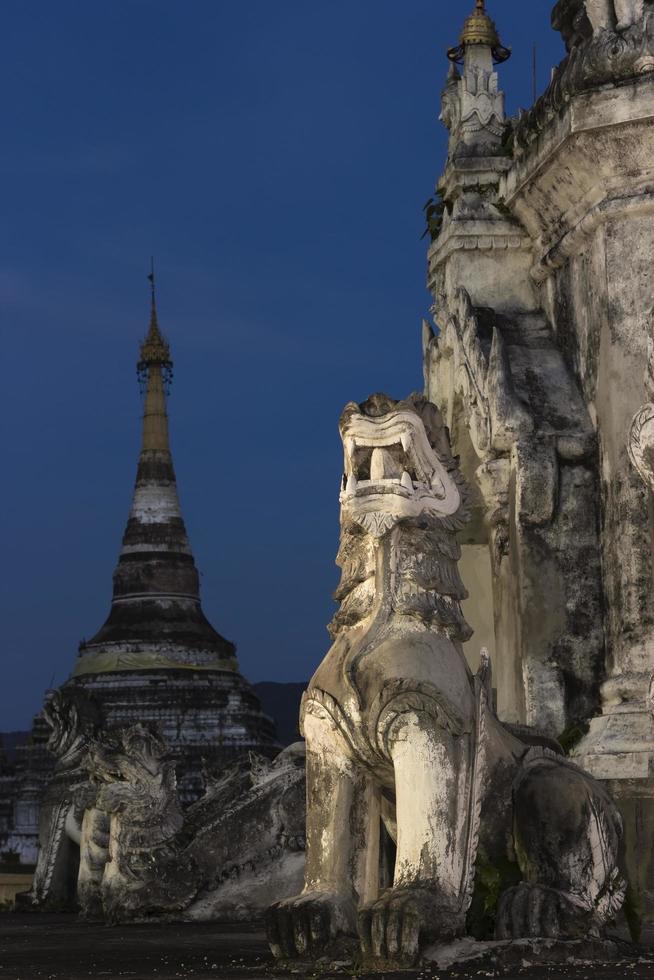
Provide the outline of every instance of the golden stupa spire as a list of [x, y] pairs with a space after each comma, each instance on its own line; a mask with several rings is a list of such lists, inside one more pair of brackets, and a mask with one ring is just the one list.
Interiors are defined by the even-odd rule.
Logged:
[[498, 31], [495, 24], [486, 11], [485, 0], [475, 0], [475, 9], [465, 20], [458, 45], [448, 51], [448, 57], [452, 62], [460, 63], [464, 61], [466, 48], [472, 45], [480, 45], [490, 48], [494, 62], [498, 64], [505, 61], [510, 57], [511, 51], [502, 45]]
[[158, 323], [155, 292], [155, 282], [153, 261], [151, 259], [151, 270], [148, 276], [151, 287], [151, 306], [149, 328], [145, 339], [140, 348], [140, 358], [137, 368], [139, 380], [145, 392], [142, 450], [149, 450], [169, 452], [168, 425], [166, 407], [166, 389], [172, 379], [172, 364], [169, 345], [161, 333]]
[[170, 359], [170, 347], [163, 337], [159, 329], [156, 305], [154, 265], [151, 257], [151, 270], [148, 277], [151, 287], [151, 308], [149, 328], [146, 338], [142, 344], [140, 350], [139, 373], [150, 364], [158, 364], [168, 368], [172, 368], [172, 363]]

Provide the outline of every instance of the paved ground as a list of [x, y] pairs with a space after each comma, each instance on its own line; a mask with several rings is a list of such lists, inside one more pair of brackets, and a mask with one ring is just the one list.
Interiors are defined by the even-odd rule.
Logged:
[[[171, 980], [181, 978], [196, 980], [267, 980], [316, 976], [303, 970], [286, 971], [275, 968], [259, 925], [230, 925], [179, 923], [152, 924], [113, 928], [81, 922], [73, 915], [25, 914], [0, 913], [0, 977], [4, 980], [86, 980], [90, 977], [114, 980], [124, 977], [134, 980]], [[564, 980], [618, 980], [625, 977], [635, 980], [654, 980], [654, 961], [631, 955], [628, 960], [612, 964], [549, 968], [520, 967], [502, 975], [508, 980]], [[384, 975], [386, 980], [474, 980], [499, 974], [477, 964], [440, 972], [435, 969]], [[371, 975], [350, 970], [322, 973], [322, 980], [338, 976], [342, 980], [354, 976], [364, 980]]]

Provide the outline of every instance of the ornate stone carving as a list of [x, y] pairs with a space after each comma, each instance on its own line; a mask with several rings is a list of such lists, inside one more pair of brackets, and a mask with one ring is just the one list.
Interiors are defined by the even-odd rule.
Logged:
[[[637, 412], [633, 420], [629, 434], [628, 445], [629, 454], [632, 462], [642, 478], [649, 487], [654, 491], [654, 403], [648, 403]], [[651, 336], [648, 340], [648, 363], [646, 379], [650, 395], [654, 397], [654, 340]]]
[[463, 155], [470, 152], [470, 148], [484, 146], [488, 148], [499, 146], [505, 129], [504, 93], [500, 90], [498, 74], [494, 70], [478, 66], [469, 66], [461, 76], [453, 63], [441, 100], [441, 120], [450, 132], [450, 156]]
[[49, 692], [42, 712], [52, 731], [48, 743], [48, 748], [56, 758], [55, 768], [43, 801], [40, 822], [39, 856], [32, 887], [28, 900], [35, 906], [60, 908], [70, 906], [70, 869], [72, 864], [70, 852], [78, 847], [84, 808], [80, 797], [88, 785], [88, 778], [82, 764], [90, 741], [96, 734], [101, 720], [99, 708], [93, 699], [74, 689], [63, 688]]
[[[450, 157], [471, 155], [479, 153], [493, 153], [500, 144], [505, 127], [504, 95], [499, 86], [499, 80], [493, 66], [510, 58], [510, 50], [502, 45], [495, 25], [484, 9], [483, 0], [479, 0], [476, 10], [465, 21], [459, 45], [447, 51], [452, 63], [447, 84], [442, 96], [441, 119], [450, 131]], [[457, 70], [456, 64], [462, 65], [462, 74]]]
[[[594, 470], [596, 435], [578, 383], [557, 344], [556, 334], [543, 310], [501, 312], [489, 306], [474, 306], [466, 289], [459, 287], [438, 298], [433, 312], [440, 331], [437, 335], [426, 325], [423, 337], [426, 394], [439, 405], [452, 428], [454, 448], [461, 457], [466, 478], [474, 487], [472, 523], [465, 542], [489, 546], [494, 638], [502, 652], [497, 661], [498, 707], [502, 718], [522, 719], [556, 736], [595, 709], [600, 673], [604, 666], [604, 636], [601, 623], [601, 589], [599, 557], [590, 550], [597, 547], [597, 482]], [[557, 603], [566, 595], [564, 616], [549, 617], [545, 612], [550, 600]], [[578, 629], [581, 620], [592, 622], [592, 631]], [[577, 530], [574, 537], [567, 532], [572, 522]]]
[[293, 892], [301, 879], [304, 860], [304, 754], [301, 744], [286, 749], [273, 762], [255, 755], [213, 778], [209, 776], [206, 794], [184, 812], [177, 795], [174, 765], [166, 743], [154, 729], [138, 724], [106, 734], [90, 745], [86, 765], [95, 791], [87, 795], [80, 845], [80, 871], [78, 894], [85, 915], [102, 915], [110, 922], [127, 921], [157, 914], [180, 912], [187, 918], [245, 919], [260, 912], [276, 896]]
[[553, 9], [552, 24], [564, 37], [568, 54], [555, 71], [549, 87], [532, 109], [521, 117], [515, 129], [516, 152], [521, 154], [544, 126], [573, 95], [609, 82], [618, 82], [654, 71], [654, 8], [650, 0], [560, 0]]
[[[490, 705], [490, 666], [485, 656], [476, 678], [469, 673], [460, 643], [470, 634], [459, 604], [466, 594], [456, 568], [461, 551], [456, 535], [465, 524], [467, 491], [451, 452], [448, 433], [436, 407], [417, 394], [402, 402], [377, 394], [361, 405], [348, 404], [339, 424], [345, 452], [339, 559], [343, 574], [337, 594], [341, 607], [330, 627], [334, 642], [304, 696], [301, 721], [307, 744], [307, 857], [304, 892], [275, 904], [268, 914], [269, 939], [276, 958], [320, 958], [357, 936], [366, 959], [375, 963], [415, 963], [424, 945], [462, 935], [474, 890], [476, 861], [498, 866], [509, 859], [521, 884], [505, 888], [498, 907], [497, 934], [503, 938], [542, 936], [566, 938], [597, 934], [624, 899], [624, 885], [616, 868], [622, 821], [604, 789], [562, 755], [557, 743], [526, 728], [515, 734], [499, 722]], [[396, 847], [390, 889], [380, 877], [380, 818]], [[380, 515], [371, 534], [369, 515]]]
[[91, 739], [95, 734], [100, 723], [100, 711], [94, 700], [84, 693], [73, 690], [58, 689], [50, 692], [46, 698], [43, 709], [44, 716], [51, 729], [51, 734], [47, 746], [57, 760], [57, 768], [69, 768], [80, 763]]
[[645, 0], [585, 0], [586, 13], [594, 32], [615, 30], [621, 32], [635, 25], [643, 16], [645, 9]]
[[629, 452], [631, 460], [645, 482], [654, 490], [654, 404], [649, 403], [640, 409], [634, 418], [630, 432], [629, 441]]
[[[30, 899], [38, 907], [80, 906], [83, 915], [119, 921], [176, 911], [189, 918], [243, 918], [260, 913], [276, 896], [293, 893], [301, 883], [304, 861], [304, 749], [301, 742], [283, 751], [273, 762], [254, 754], [216, 774], [205, 772], [205, 794], [187, 810], [180, 804], [172, 752], [155, 728], [140, 724], [106, 730], [96, 704], [77, 687], [65, 687], [51, 694], [43, 711], [53, 730], [49, 746], [59, 759], [44, 805], [39, 862]], [[75, 888], [70, 885], [78, 862], [79, 871]]]

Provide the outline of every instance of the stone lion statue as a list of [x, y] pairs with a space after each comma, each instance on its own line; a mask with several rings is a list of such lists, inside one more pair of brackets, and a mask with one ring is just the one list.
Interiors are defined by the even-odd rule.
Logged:
[[[625, 887], [616, 867], [622, 820], [603, 787], [566, 759], [555, 741], [501, 724], [492, 710], [490, 668], [486, 657], [477, 676], [471, 675], [461, 644], [471, 636], [459, 603], [466, 595], [457, 567], [460, 551], [456, 533], [466, 524], [466, 492], [439, 410], [418, 394], [400, 402], [375, 394], [362, 404], [349, 403], [339, 421], [346, 463], [341, 494], [341, 538], [337, 561], [343, 573], [336, 595], [340, 607], [330, 627], [333, 644], [304, 693], [301, 720], [307, 751], [307, 821], [305, 885], [300, 895], [277, 902], [268, 912], [268, 938], [276, 958], [314, 958], [357, 935], [368, 960], [415, 962], [426, 945], [463, 935], [475, 885], [475, 865], [514, 869], [511, 887], [505, 887], [497, 908], [496, 933], [499, 938], [596, 936], [623, 902]], [[384, 873], [385, 839], [396, 849], [387, 882]]]
[[301, 885], [304, 865], [305, 806], [303, 742], [287, 747], [272, 761], [251, 753], [217, 773], [205, 772], [205, 794], [187, 810], [180, 804], [173, 756], [157, 728], [142, 724], [108, 729], [98, 702], [71, 684], [49, 693], [43, 713], [52, 730], [48, 745], [57, 762], [42, 807], [39, 859], [31, 892], [21, 900], [21, 907], [40, 909], [80, 909], [83, 916], [115, 922], [176, 913], [183, 918], [237, 920], [260, 916], [275, 898], [294, 893]]
[[184, 918], [237, 920], [258, 915], [277, 896], [290, 894], [301, 883], [304, 860], [304, 746], [289, 746], [272, 761], [254, 755], [239, 761], [215, 778], [208, 774], [206, 794], [186, 811], [182, 809], [177, 793], [175, 767], [168, 746], [155, 728], [141, 723], [100, 734], [89, 746], [86, 765], [96, 795], [87, 804], [82, 823], [78, 896], [84, 915], [101, 916], [111, 922], [128, 921], [161, 914], [182, 913]]

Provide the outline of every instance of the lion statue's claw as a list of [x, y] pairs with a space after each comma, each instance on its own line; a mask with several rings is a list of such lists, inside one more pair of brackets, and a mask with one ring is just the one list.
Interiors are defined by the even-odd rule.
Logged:
[[268, 911], [266, 918], [267, 937], [272, 951], [276, 959], [310, 959], [325, 953], [340, 937], [356, 936], [356, 917], [354, 901], [331, 893], [314, 891], [304, 893], [296, 897], [275, 903]]
[[358, 923], [362, 950], [366, 957], [388, 962], [400, 962], [408, 966], [415, 964], [419, 956], [421, 946], [433, 941], [450, 939], [462, 933], [464, 928], [464, 917], [445, 909], [442, 897], [429, 888], [416, 886], [394, 889], [385, 893], [380, 899], [362, 908], [359, 913]]
[[523, 883], [509, 889], [500, 897], [496, 922], [496, 938], [503, 940], [514, 940], [524, 938], [534, 938], [571, 939], [589, 935], [592, 931], [591, 913], [579, 907], [565, 893], [546, 886]]

